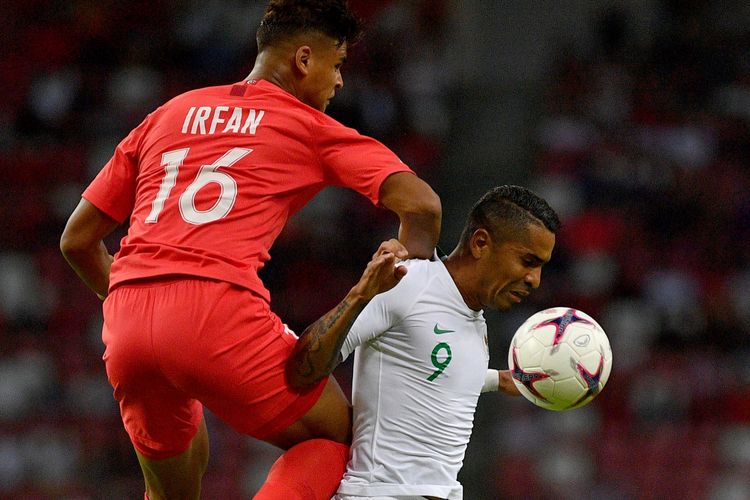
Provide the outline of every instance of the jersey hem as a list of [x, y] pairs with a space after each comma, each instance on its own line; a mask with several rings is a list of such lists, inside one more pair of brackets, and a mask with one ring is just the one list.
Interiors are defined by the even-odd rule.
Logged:
[[443, 498], [462, 498], [462, 485], [455, 487], [440, 485], [413, 485], [391, 484], [380, 484], [358, 485], [348, 484], [342, 483], [339, 487], [337, 493], [348, 495], [363, 496], [399, 496], [403, 495], [420, 496], [435, 496]]

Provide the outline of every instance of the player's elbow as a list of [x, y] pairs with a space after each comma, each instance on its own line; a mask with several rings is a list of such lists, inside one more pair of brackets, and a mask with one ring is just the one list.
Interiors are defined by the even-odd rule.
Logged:
[[296, 373], [292, 373], [288, 370], [286, 375], [287, 383], [292, 389], [299, 392], [303, 392], [313, 388], [324, 378], [322, 377], [309, 377], [301, 376]]
[[84, 218], [80, 215], [85, 212], [79, 205], [69, 219], [61, 235], [59, 245], [62, 254], [67, 257], [83, 253], [91, 247], [93, 242], [92, 237], [93, 232], [88, 228]]
[[442, 206], [440, 198], [431, 188], [429, 191], [424, 194], [415, 209], [415, 212], [420, 214], [435, 221], [439, 224], [442, 217]]
[[442, 208], [440, 198], [428, 184], [411, 173], [400, 172], [392, 175], [386, 179], [381, 187], [380, 198], [381, 204], [396, 213], [401, 217], [408, 216], [417, 216], [440, 221], [442, 214]]
[[96, 240], [87, 236], [87, 233], [81, 232], [66, 228], [61, 235], [59, 246], [61, 252], [63, 256], [69, 264], [75, 267], [96, 258], [102, 240]]
[[402, 218], [409, 217], [418, 218], [427, 221], [432, 221], [439, 226], [442, 216], [442, 206], [440, 198], [430, 187], [425, 184], [425, 188], [419, 191], [418, 195], [404, 200], [402, 205], [399, 211]]
[[85, 252], [86, 246], [80, 237], [79, 237], [72, 231], [67, 228], [63, 231], [60, 239], [59, 246], [61, 252], [68, 261]]
[[408, 228], [410, 232], [434, 239], [433, 244], [435, 244], [440, 231], [442, 216], [442, 207], [440, 197], [428, 187], [417, 196], [402, 200], [394, 209], [398, 215], [402, 225]]
[[318, 374], [313, 371], [303, 370], [301, 365], [294, 357], [286, 364], [285, 374], [286, 382], [293, 390], [302, 392], [310, 389], [314, 387], [328, 375], [326, 374]]

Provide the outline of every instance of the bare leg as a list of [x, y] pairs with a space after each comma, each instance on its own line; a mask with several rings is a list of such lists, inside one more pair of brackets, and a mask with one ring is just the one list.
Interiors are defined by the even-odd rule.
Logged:
[[348, 445], [351, 439], [351, 409], [338, 384], [333, 377], [329, 377], [326, 387], [315, 405], [299, 420], [282, 432], [266, 440], [287, 450], [273, 465], [263, 486], [257, 493], [253, 500], [329, 500], [336, 490], [345, 471], [348, 458]]
[[[136, 452], [145, 480], [147, 494], [150, 500], [200, 500], [201, 480], [208, 464], [208, 436], [204, 420], [187, 451], [177, 456], [161, 460], [151, 460]], [[333, 377], [329, 377], [326, 387], [315, 405], [299, 420], [283, 431], [265, 440], [283, 449], [287, 449], [301, 442], [317, 438], [327, 439], [338, 443], [349, 444], [351, 440], [351, 409], [347, 400], [340, 387]], [[319, 476], [325, 472], [318, 471]]]
[[339, 443], [350, 444], [352, 433], [352, 415], [349, 403], [339, 385], [333, 376], [329, 376], [326, 386], [320, 397], [313, 407], [299, 420], [283, 431], [266, 439], [266, 441], [283, 449], [287, 449], [294, 445], [307, 440], [317, 438], [328, 439]]
[[201, 480], [207, 466], [209, 453], [208, 442], [208, 437], [205, 420], [203, 420], [188, 449], [182, 454], [162, 460], [151, 460], [136, 452], [145, 480], [146, 490], [149, 500], [200, 500]]

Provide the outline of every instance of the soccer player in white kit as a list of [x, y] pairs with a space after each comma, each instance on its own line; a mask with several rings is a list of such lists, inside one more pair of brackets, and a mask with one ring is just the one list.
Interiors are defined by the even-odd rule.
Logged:
[[518, 395], [508, 370], [488, 370], [489, 354], [486, 323], [482, 313], [485, 308], [506, 310], [518, 303], [540, 284], [542, 267], [551, 257], [560, 220], [544, 199], [519, 186], [499, 186], [486, 193], [473, 207], [457, 247], [445, 260], [406, 260], [393, 270], [403, 277], [396, 286], [371, 298], [359, 314], [348, 322], [332, 321], [329, 313], [304, 332], [286, 372], [292, 386], [305, 387], [327, 375], [337, 364], [355, 351], [353, 390], [353, 439], [349, 463], [335, 500], [463, 499], [462, 487], [457, 478], [471, 434], [475, 409], [480, 392], [499, 390], [508, 394]]

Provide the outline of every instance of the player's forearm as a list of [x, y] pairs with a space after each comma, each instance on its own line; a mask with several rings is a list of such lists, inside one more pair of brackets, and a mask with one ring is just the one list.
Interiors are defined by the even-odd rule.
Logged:
[[510, 370], [504, 370], [488, 369], [486, 375], [484, 384], [481, 391], [482, 393], [489, 392], [501, 392], [507, 395], [516, 396], [520, 396], [521, 394], [512, 379], [512, 376]]
[[441, 226], [442, 210], [440, 199], [429, 185], [411, 173], [401, 172], [392, 175], [386, 179], [381, 187], [380, 196], [381, 204], [398, 215], [400, 221], [399, 240], [408, 249], [409, 257], [426, 258], [431, 257], [438, 240]]
[[287, 380], [292, 387], [302, 389], [310, 387], [329, 375], [340, 361], [340, 351], [348, 333], [358, 316], [373, 297], [394, 287], [407, 272], [405, 268], [396, 266], [397, 260], [406, 256], [407, 252], [401, 243], [396, 240], [389, 240], [381, 244], [358, 282], [338, 305], [307, 328], [297, 342], [295, 349], [286, 367]]
[[409, 256], [415, 258], [431, 258], [438, 241], [440, 231], [441, 217], [439, 211], [428, 211], [424, 213], [413, 214], [407, 213], [400, 217], [401, 222], [399, 230], [399, 239], [409, 251]]
[[297, 389], [303, 389], [311, 387], [331, 374], [340, 361], [340, 350], [353, 323], [369, 301], [352, 290], [338, 305], [305, 329], [297, 343], [294, 351], [286, 369], [287, 380], [291, 386]]
[[79, 247], [63, 240], [61, 243], [61, 250], [66, 260], [83, 282], [102, 299], [106, 296], [108, 291], [110, 270], [113, 259], [103, 242], [91, 247]]
[[514, 382], [511, 374], [510, 370], [499, 370], [499, 386], [498, 390], [503, 393], [507, 395], [516, 396], [520, 396], [521, 394]]

